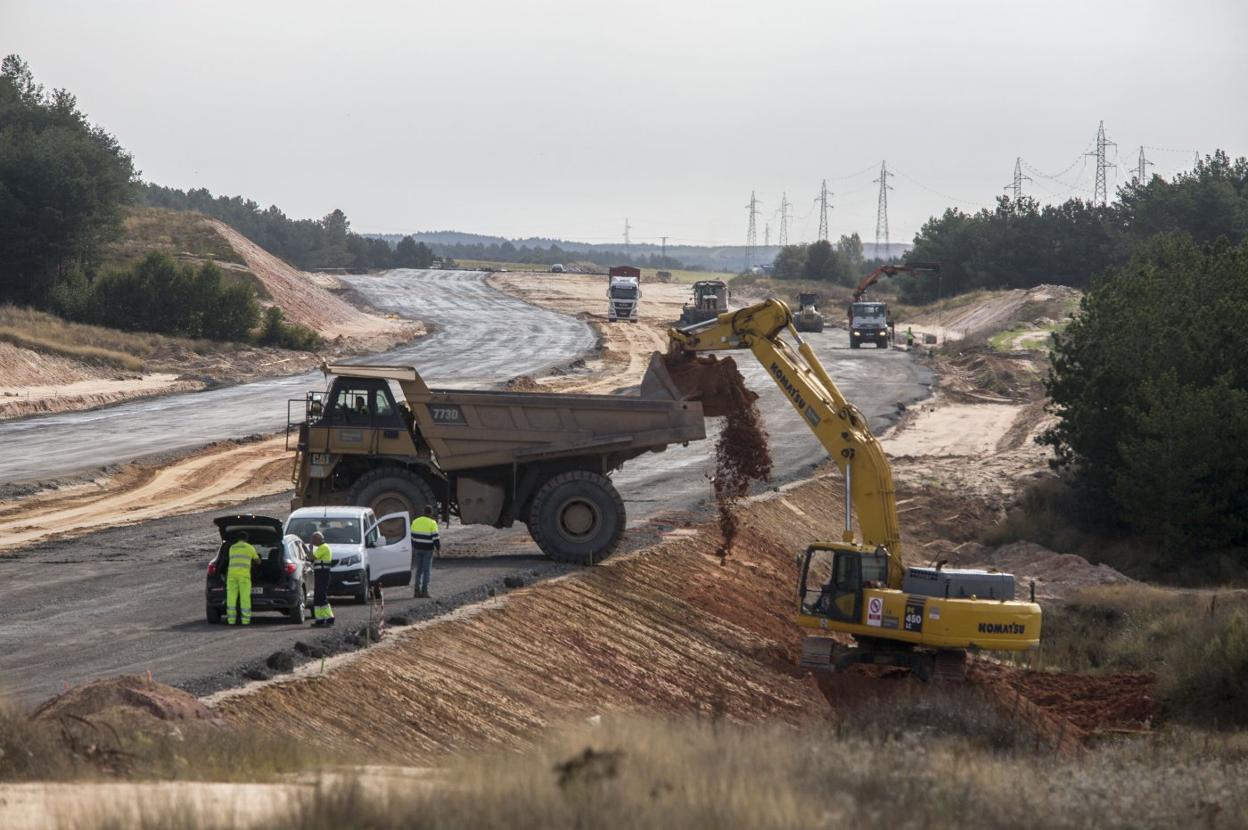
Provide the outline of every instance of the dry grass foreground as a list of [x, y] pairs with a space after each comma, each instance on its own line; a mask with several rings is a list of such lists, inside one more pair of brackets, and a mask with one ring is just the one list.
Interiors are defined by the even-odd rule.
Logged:
[[[1248, 769], [1242, 740], [1174, 736], [1162, 751], [1154, 741], [1113, 743], [1075, 761], [1011, 740], [1004, 724], [961, 700], [928, 694], [862, 709], [863, 719], [837, 727], [811, 725], [799, 731], [777, 725], [743, 728], [712, 719], [613, 718], [562, 730], [522, 757], [506, 753], [455, 756], [439, 769], [364, 768], [290, 779], [282, 784], [184, 784], [29, 785], [5, 788], [14, 830], [47, 826], [21, 817], [56, 817], [62, 827], [196, 829], [289, 826], [313, 830], [441, 828], [707, 828], [980, 828], [1132, 828], [1189, 826], [1236, 829], [1248, 821], [1248, 791], [1240, 785]], [[40, 804], [56, 805], [42, 814]]]

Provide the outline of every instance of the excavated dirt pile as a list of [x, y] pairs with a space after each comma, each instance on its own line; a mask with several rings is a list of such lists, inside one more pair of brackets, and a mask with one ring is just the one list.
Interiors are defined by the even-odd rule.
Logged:
[[1153, 692], [1155, 677], [1142, 673], [1125, 673], [1099, 676], [1057, 672], [1024, 671], [1013, 667], [982, 661], [974, 661], [968, 670], [967, 681], [989, 693], [999, 707], [1061, 751], [1071, 755], [1078, 754], [1089, 737], [1097, 733], [1148, 730], [1156, 714]]
[[68, 690], [44, 703], [32, 713], [32, 718], [39, 720], [54, 720], [62, 718], [86, 719], [103, 715], [131, 715], [138, 713], [164, 721], [214, 721], [218, 716], [197, 698], [185, 691], [138, 676], [118, 676], [97, 680]]
[[726, 419], [715, 446], [716, 466], [713, 482], [722, 539], [717, 552], [722, 564], [730, 554], [738, 534], [739, 524], [734, 509], [738, 500], [747, 495], [752, 483], [770, 481], [772, 465], [767, 436], [756, 403], [758, 395], [747, 388], [742, 375], [731, 358], [717, 359], [713, 356], [694, 358], [682, 355], [665, 357], [665, 365], [673, 381], [685, 396], [700, 401], [707, 416]]

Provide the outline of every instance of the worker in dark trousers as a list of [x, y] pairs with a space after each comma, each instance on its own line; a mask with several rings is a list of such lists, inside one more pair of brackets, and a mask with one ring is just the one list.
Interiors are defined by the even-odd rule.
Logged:
[[314, 579], [314, 626], [333, 626], [335, 621], [328, 597], [331, 577], [332, 553], [329, 546], [324, 541], [323, 533], [317, 532], [311, 536]]
[[412, 568], [414, 576], [414, 598], [427, 598], [432, 562], [435, 552], [440, 552], [440, 542], [437, 522], [434, 518], [434, 507], [426, 504], [423, 515], [413, 518], [410, 529], [413, 555]]

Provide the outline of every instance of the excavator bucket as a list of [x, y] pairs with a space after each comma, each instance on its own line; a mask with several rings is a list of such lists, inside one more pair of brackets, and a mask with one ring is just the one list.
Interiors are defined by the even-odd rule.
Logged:
[[675, 391], [677, 399], [700, 401], [705, 417], [722, 417], [748, 407], [758, 398], [757, 394], [747, 388], [743, 377], [731, 357], [718, 358], [712, 355], [701, 356], [686, 352], [662, 355], [655, 351], [642, 388], [642, 396], [647, 397], [647, 386], [657, 391], [660, 387]]

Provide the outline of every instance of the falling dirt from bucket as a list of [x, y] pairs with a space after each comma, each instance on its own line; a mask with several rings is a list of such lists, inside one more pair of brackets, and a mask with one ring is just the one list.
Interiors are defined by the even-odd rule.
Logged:
[[678, 355], [665, 357], [665, 365], [673, 382], [687, 398], [701, 401], [706, 417], [725, 417], [725, 422], [715, 446], [716, 466], [713, 482], [722, 540], [717, 552], [722, 564], [730, 554], [737, 534], [738, 521], [733, 512], [734, 504], [747, 494], [753, 481], [770, 481], [772, 466], [767, 437], [756, 403], [758, 395], [747, 388], [744, 379], [732, 358], [698, 357]]

